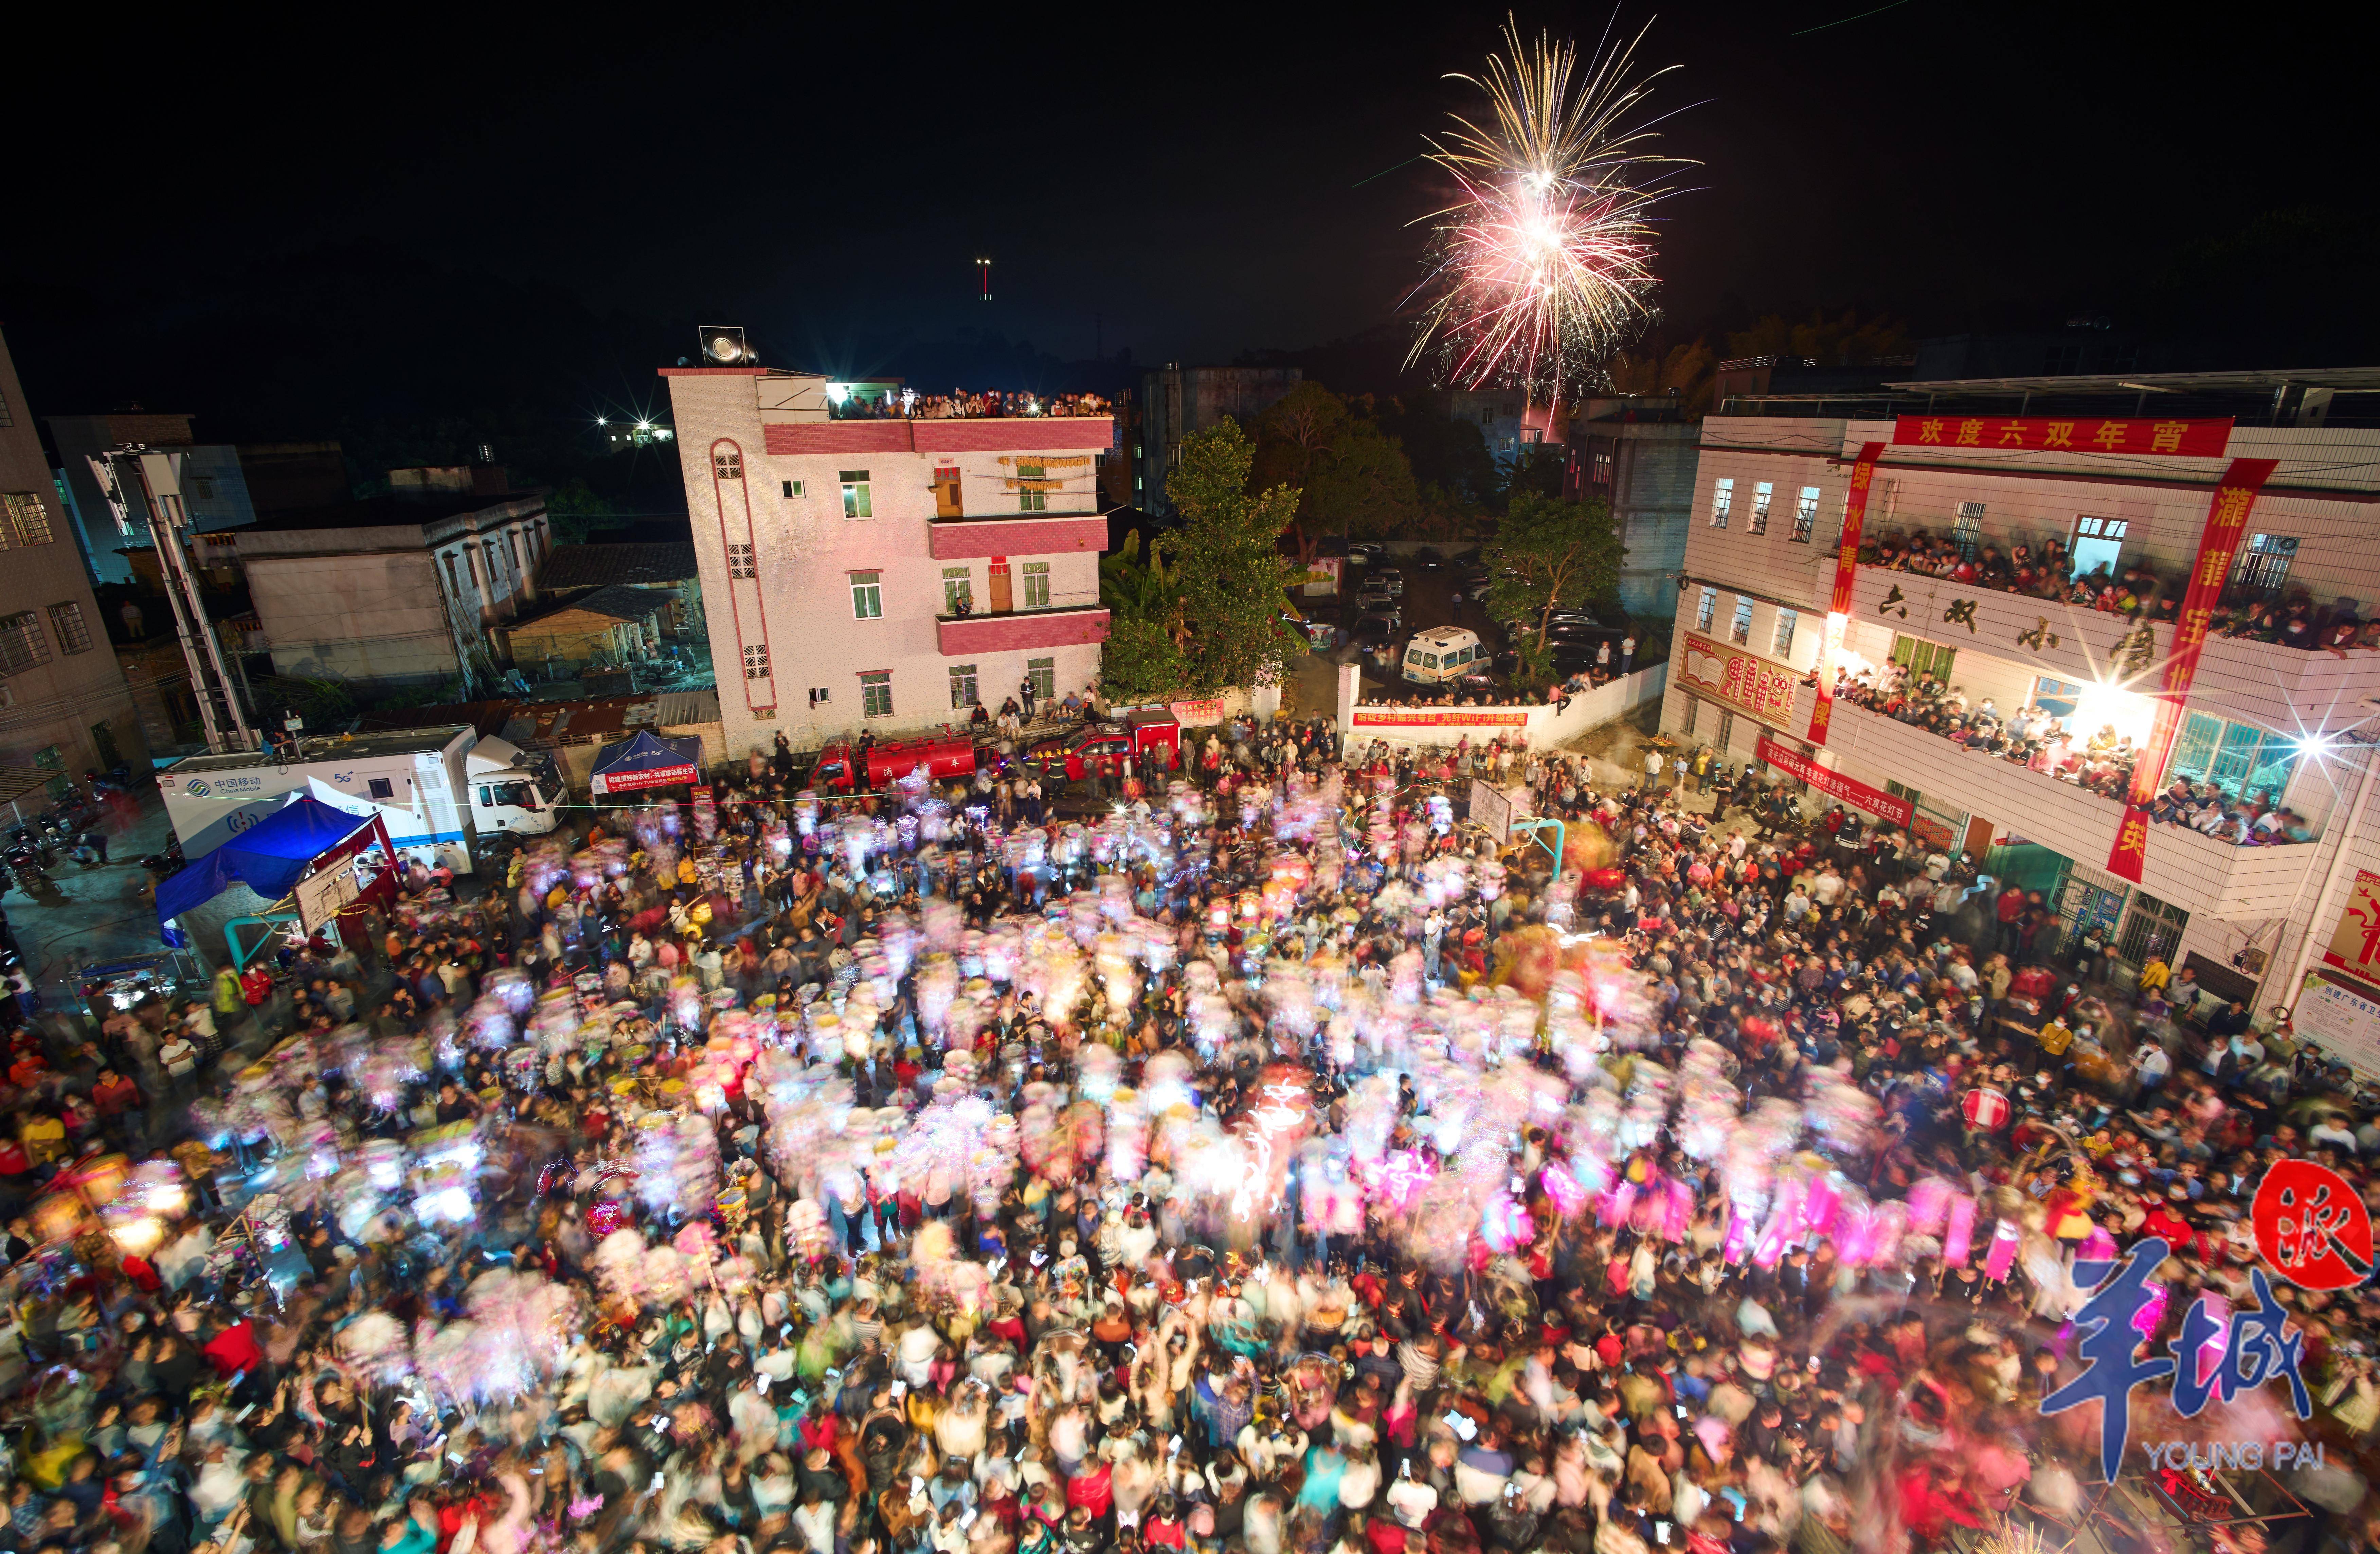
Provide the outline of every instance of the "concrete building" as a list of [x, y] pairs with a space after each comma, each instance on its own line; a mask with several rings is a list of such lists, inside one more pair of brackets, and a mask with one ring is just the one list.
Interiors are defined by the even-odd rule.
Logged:
[[525, 671], [535, 669], [557, 679], [591, 668], [614, 668], [635, 665], [661, 644], [667, 616], [674, 602], [674, 589], [649, 586], [607, 585], [524, 614], [500, 633], [514, 663]]
[[1551, 407], [1517, 389], [1456, 389], [1448, 393], [1448, 413], [1454, 419], [1477, 425], [1488, 451], [1501, 472], [1508, 474], [1529, 448], [1541, 443], [1560, 443], [1563, 430], [1557, 420], [1560, 407]]
[[1564, 494], [1575, 500], [1598, 495], [1607, 501], [1619, 522], [1625, 549], [1620, 582], [1621, 602], [1633, 616], [1663, 618], [1675, 613], [1694, 496], [1700, 436], [1700, 426], [1682, 419], [1675, 397], [1630, 396], [1588, 399], [1570, 424], [1564, 472]]
[[1134, 470], [1131, 504], [1160, 516], [1172, 516], [1172, 508], [1165, 494], [1165, 480], [1177, 461], [1180, 444], [1189, 434], [1213, 427], [1227, 416], [1246, 423], [1291, 392], [1304, 378], [1298, 368], [1184, 368], [1173, 364], [1142, 373], [1140, 410], [1133, 442], [1125, 450]]
[[534, 598], [534, 578], [552, 544], [542, 492], [512, 491], [499, 467], [472, 466], [391, 471], [392, 492], [371, 498], [272, 515], [237, 532], [237, 552], [276, 674], [394, 685], [432, 683], [460, 677], [470, 689], [485, 684], [502, 655], [491, 631], [515, 619]]
[[736, 759], [784, 735], [800, 748], [863, 730], [914, 733], [964, 721], [976, 699], [994, 709], [1029, 676], [1045, 695], [1062, 696], [1096, 682], [1109, 613], [1099, 602], [1098, 562], [1107, 531], [1094, 489], [1097, 455], [1113, 445], [1111, 417], [837, 419], [832, 416], [824, 376], [758, 368], [664, 368], [679, 437], [728, 751]]
[[[2316, 968], [2350, 904], [2380, 924], [2380, 843], [2362, 775], [2380, 752], [2357, 743], [2380, 730], [2363, 698], [2380, 696], [2380, 650], [2325, 650], [2238, 636], [2208, 636], [2162, 783], [2177, 779], [2297, 811], [2316, 839], [2300, 845], [2231, 845], [2181, 824], [2151, 824], [2138, 885], [2107, 871], [2125, 807], [2116, 798], [1837, 698], [1824, 748], [1808, 743], [1817, 660], [1827, 629], [1852, 467], [1864, 443], [1885, 443], [1867, 502], [1863, 548], [1840, 662], [1856, 674], [1896, 663], [1935, 677], [2007, 719], [2022, 710], [2081, 741], [2106, 726], [2140, 740], [2155, 710], [2143, 693], [2173, 650], [2174, 624], [2149, 624], [2144, 640], [2124, 616], [1881, 564], [1887, 544], [1926, 534], [1983, 563], [2055, 539], [2076, 555], [2076, 572], [2144, 565], [2174, 599], [2188, 585], [2217, 480], [2232, 459], [2276, 459], [2224, 583], [2227, 607], [2303, 600], [2317, 625], [2380, 615], [2380, 425], [2329, 413], [2374, 404], [2380, 370], [2348, 371], [2046, 377], [1886, 384], [1858, 414], [1803, 398], [1745, 399], [1705, 422], [1662, 728], [1682, 741], [1754, 759], [1764, 738], [1913, 807], [1913, 828], [1938, 846], [1969, 851], [1994, 878], [2043, 891], [2067, 932], [2101, 924], [2119, 962], [2136, 966], [2155, 953], [2255, 1010], [2299, 999], [2291, 973], [2303, 957]], [[2366, 962], [2350, 997], [2380, 1031], [2380, 962]], [[2201, 454], [2177, 453], [2175, 426], [2229, 417]], [[2371, 870], [2369, 900], [2346, 892]]]
[[91, 584], [6, 346], [0, 338], [0, 549], [8, 552], [0, 566], [0, 766], [19, 778], [32, 772], [56, 773], [45, 783], [57, 793], [90, 768], [104, 771], [121, 763], [146, 771], [148, 751], [130, 690], [108, 644]]

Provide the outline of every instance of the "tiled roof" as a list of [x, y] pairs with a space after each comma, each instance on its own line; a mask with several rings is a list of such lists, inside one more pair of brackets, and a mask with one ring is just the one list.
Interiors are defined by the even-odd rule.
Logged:
[[689, 541], [646, 543], [596, 543], [556, 546], [541, 565], [537, 582], [541, 589], [556, 589], [613, 585], [666, 584], [698, 577], [698, 571], [695, 546]]
[[524, 628], [570, 612], [584, 612], [622, 621], [639, 620], [662, 609], [676, 595], [674, 589], [616, 586], [601, 587], [511, 623], [507, 629], [516, 632]]

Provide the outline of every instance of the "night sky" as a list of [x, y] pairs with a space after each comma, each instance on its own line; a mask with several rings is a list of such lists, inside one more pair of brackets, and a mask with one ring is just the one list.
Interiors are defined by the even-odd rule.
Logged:
[[[653, 398], [650, 369], [689, 350], [696, 322], [744, 322], [773, 365], [1065, 382], [1065, 363], [1129, 346], [1135, 366], [1309, 346], [1386, 325], [1414, 278], [1421, 215], [1441, 188], [1419, 140], [1475, 95], [1442, 73], [1475, 68], [1496, 42], [1499, 9], [902, 6], [795, 6], [736, 16], [709, 6], [507, 18], [497, 10], [370, 13], [367, 30], [227, 28], [45, 37], [16, 78], [18, 236], [0, 251], [0, 313], [39, 414], [140, 403], [197, 412], [204, 437], [336, 436], [411, 445], [540, 416], [557, 427]], [[2085, 308], [2213, 338], [2267, 365], [2362, 365], [2374, 348], [2362, 54], [2319, 18], [2131, 6], [1991, 7], [1913, 0], [1854, 20], [1868, 0], [1622, 10], [1645, 66], [1680, 65], [1658, 89], [1669, 151], [1699, 160], [1665, 209], [1664, 300], [1673, 329], [1741, 326], [1760, 311], [1882, 310], [1925, 333], [2031, 322]], [[1592, 43], [1609, 13], [1582, 6], [1520, 13]], [[977, 252], [995, 255], [993, 303], [977, 297]]]

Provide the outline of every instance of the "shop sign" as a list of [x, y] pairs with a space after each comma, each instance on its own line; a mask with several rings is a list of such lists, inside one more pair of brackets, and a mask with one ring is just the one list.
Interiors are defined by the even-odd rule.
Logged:
[[1691, 631], [1685, 634], [1683, 662], [1678, 672], [1679, 682], [1780, 731], [1786, 729], [1792, 710], [1793, 694], [1801, 675], [1789, 666]]

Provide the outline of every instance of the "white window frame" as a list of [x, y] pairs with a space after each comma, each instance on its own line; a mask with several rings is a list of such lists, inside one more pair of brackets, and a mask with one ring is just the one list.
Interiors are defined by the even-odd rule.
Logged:
[[865, 672], [858, 675], [861, 686], [863, 718], [888, 718], [893, 715], [892, 698], [890, 672]]
[[1027, 609], [1049, 608], [1050, 603], [1050, 563], [1021, 563], [1021, 585], [1022, 607]]
[[1729, 528], [1735, 482], [1732, 478], [1721, 478], [1715, 481], [1710, 526], [1725, 530]]
[[855, 572], [848, 575], [852, 597], [855, 620], [877, 620], [882, 618], [882, 609], [880, 572]]

